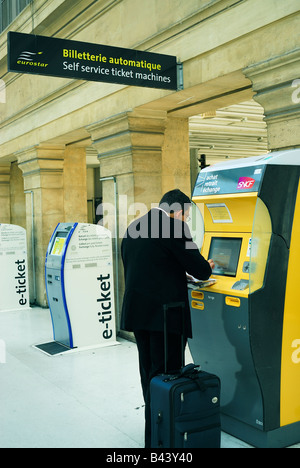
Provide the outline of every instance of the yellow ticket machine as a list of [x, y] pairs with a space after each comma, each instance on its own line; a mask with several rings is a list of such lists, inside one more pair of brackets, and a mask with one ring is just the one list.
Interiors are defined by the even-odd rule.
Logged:
[[299, 304], [300, 226], [300, 193], [299, 188], [300, 166], [300, 149], [270, 153], [264, 156], [243, 159], [206, 168], [200, 173], [194, 189], [193, 200], [204, 212], [205, 231], [202, 253], [207, 258], [212, 258], [216, 265], [212, 276], [217, 282], [208, 288], [189, 290], [193, 327], [193, 338], [190, 342], [190, 349], [195, 362], [201, 364], [203, 370], [217, 374], [222, 380], [222, 424], [223, 430], [257, 447], [284, 447], [300, 442], [300, 308]]

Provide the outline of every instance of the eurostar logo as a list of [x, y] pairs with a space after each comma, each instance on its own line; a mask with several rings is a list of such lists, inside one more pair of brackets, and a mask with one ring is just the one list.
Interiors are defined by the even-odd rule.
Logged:
[[34, 61], [37, 56], [43, 54], [43, 52], [33, 53], [34, 52], [25, 51], [21, 53], [18, 59], [19, 60]]
[[22, 65], [26, 65], [36, 67], [43, 67], [45, 68], [49, 65], [39, 60], [43, 57], [39, 57], [44, 53], [42, 52], [36, 52], [38, 53], [27, 51], [23, 51], [19, 56], [17, 62], [17, 64]]

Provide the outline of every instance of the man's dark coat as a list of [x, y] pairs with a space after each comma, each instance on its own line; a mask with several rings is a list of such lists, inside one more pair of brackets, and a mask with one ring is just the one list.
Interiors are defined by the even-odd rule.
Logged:
[[[186, 273], [192, 275], [198, 279], [206, 280], [211, 276], [212, 272], [210, 265], [200, 253], [196, 245], [192, 241], [188, 225], [180, 220], [169, 217], [165, 212], [159, 209], [152, 209], [150, 212], [130, 225], [122, 242], [122, 256], [125, 274], [125, 292], [122, 312], [121, 329], [129, 331], [141, 330], [156, 331], [163, 331], [163, 305], [176, 302], [185, 302], [185, 325], [187, 338], [192, 336]], [[168, 320], [168, 333], [182, 333], [182, 320], [179, 312], [175, 308]]]

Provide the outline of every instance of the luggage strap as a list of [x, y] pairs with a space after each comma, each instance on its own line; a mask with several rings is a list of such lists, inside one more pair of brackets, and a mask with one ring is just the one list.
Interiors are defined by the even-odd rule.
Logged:
[[210, 385], [205, 383], [205, 379], [200, 381], [199, 377], [200, 367], [199, 365], [190, 364], [186, 366], [180, 371], [173, 375], [167, 376], [169, 377], [164, 380], [164, 382], [169, 382], [177, 380], [184, 377], [194, 381], [199, 388], [201, 392], [205, 392], [209, 387], [213, 387], [217, 385]]

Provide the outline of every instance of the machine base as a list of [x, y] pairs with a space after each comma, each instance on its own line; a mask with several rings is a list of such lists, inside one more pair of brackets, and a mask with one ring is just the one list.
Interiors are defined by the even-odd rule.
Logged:
[[78, 352], [92, 350], [100, 348], [115, 346], [121, 344], [117, 341], [111, 341], [109, 340], [107, 344], [103, 343], [96, 345], [81, 347], [77, 347], [71, 348], [67, 346], [55, 341], [47, 343], [36, 345], [32, 346], [45, 354], [49, 356], [56, 356], [64, 354], [76, 353]]
[[55, 341], [51, 342], [33, 346], [48, 355], [53, 356], [64, 353], [71, 350], [72, 349], [62, 344]]
[[300, 443], [300, 422], [292, 424], [267, 432], [257, 429], [248, 425], [229, 416], [222, 414], [222, 430], [227, 433], [257, 448], [284, 448]]

